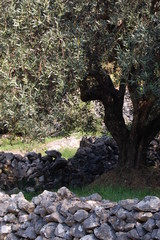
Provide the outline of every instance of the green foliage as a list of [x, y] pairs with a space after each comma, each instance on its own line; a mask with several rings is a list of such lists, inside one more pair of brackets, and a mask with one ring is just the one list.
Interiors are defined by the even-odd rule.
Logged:
[[[41, 1], [24, 0], [20, 1], [10, 0], [6, 1], [2, 0], [0, 4], [1, 9], [0, 18], [0, 85], [0, 129], [7, 128], [10, 132], [33, 138], [46, 136], [52, 134], [57, 130], [57, 126], [67, 134], [75, 129], [76, 127], [87, 123], [87, 117], [91, 117], [89, 104], [86, 111], [84, 104], [80, 103], [79, 92], [76, 85], [71, 82], [74, 77], [74, 69], [79, 69], [79, 72], [83, 71], [81, 57], [76, 46], [76, 41], [72, 41], [66, 45], [63, 39], [64, 35], [61, 30], [59, 23], [64, 5], [59, 1], [55, 2], [49, 0]], [[68, 57], [64, 58], [64, 54], [68, 51], [72, 58]]]

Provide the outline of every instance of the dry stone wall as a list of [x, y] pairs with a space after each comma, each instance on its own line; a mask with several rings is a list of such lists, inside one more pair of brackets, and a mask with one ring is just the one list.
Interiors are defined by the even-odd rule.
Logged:
[[[0, 152], [0, 188], [5, 191], [10, 189], [17, 188], [29, 191], [34, 191], [40, 189], [51, 189], [64, 186], [82, 186], [91, 182], [101, 175], [116, 167], [118, 160], [118, 147], [113, 139], [105, 136], [100, 138], [83, 138], [80, 144], [80, 148], [76, 152], [75, 156], [67, 161], [67, 160], [61, 157], [61, 153], [54, 150], [46, 151], [46, 155], [42, 156], [34, 152], [27, 153], [23, 158], [21, 155], [9, 153]], [[160, 164], [160, 139], [156, 139], [151, 142], [149, 147], [148, 152], [147, 164]]]
[[106, 137], [98, 139], [83, 139], [81, 142], [81, 147], [77, 151], [76, 155], [71, 159], [67, 160], [61, 157], [61, 153], [55, 150], [46, 151], [46, 155], [42, 156], [34, 152], [27, 153], [23, 158], [21, 155], [9, 153], [0, 152], [0, 187], [3, 190], [8, 190], [17, 187], [21, 189], [27, 188], [34, 187], [35, 190], [39, 189], [50, 189], [55, 187], [68, 186], [81, 186], [91, 182], [97, 177], [111, 169], [117, 164], [118, 158], [118, 148], [116, 144], [112, 138]]
[[65, 187], [62, 187], [56, 192], [45, 191], [38, 196], [33, 198], [31, 202], [28, 202], [24, 197], [22, 193], [16, 194], [10, 196], [4, 193], [0, 192], [0, 240], [21, 240], [25, 239], [40, 240], [66, 240], [94, 240], [98, 239], [103, 240], [119, 240], [140, 239], [145, 240], [160, 239], [160, 200], [158, 197], [150, 196], [146, 196], [143, 200], [133, 199], [122, 200], [117, 203], [102, 199], [100, 195], [96, 193], [88, 197], [77, 197]]

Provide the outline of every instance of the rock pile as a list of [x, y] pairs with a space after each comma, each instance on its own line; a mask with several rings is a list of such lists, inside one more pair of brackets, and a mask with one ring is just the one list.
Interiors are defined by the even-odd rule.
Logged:
[[21, 240], [25, 239], [42, 240], [67, 240], [94, 240], [98, 239], [103, 240], [119, 240], [140, 239], [145, 240], [160, 239], [160, 199], [156, 197], [146, 196], [141, 202], [137, 199], [132, 199], [122, 200], [117, 203], [102, 199], [100, 195], [96, 193], [88, 197], [84, 197], [78, 198], [66, 188], [62, 187], [56, 192], [45, 191], [38, 196], [33, 198], [31, 202], [28, 202], [21, 193], [10, 196], [0, 192], [0, 240]]
[[[46, 156], [42, 156], [34, 152], [27, 153], [23, 158], [21, 155], [16, 154], [0, 152], [0, 188], [4, 190], [8, 190], [12, 189], [16, 187], [20, 189], [24, 189], [29, 191], [33, 191], [41, 189], [52, 189], [56, 187], [67, 186], [81, 186], [90, 183], [95, 180], [99, 176], [117, 166], [118, 158], [118, 148], [115, 142], [112, 138], [106, 137], [102, 137], [100, 138], [83, 138], [80, 144], [80, 147], [77, 152], [73, 158], [67, 160], [61, 157], [61, 153], [55, 150], [46, 151]], [[160, 140], [156, 139], [151, 142], [148, 152], [147, 160], [150, 165], [159, 164], [160, 162]]]

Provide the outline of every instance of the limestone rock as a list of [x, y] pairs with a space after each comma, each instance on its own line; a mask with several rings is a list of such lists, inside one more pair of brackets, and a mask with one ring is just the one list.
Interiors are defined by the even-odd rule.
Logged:
[[139, 211], [143, 211], [146, 212], [144, 211], [157, 212], [159, 209], [160, 211], [160, 199], [158, 197], [154, 196], [146, 196], [144, 199], [134, 206], [134, 210], [135, 209]]
[[54, 232], [55, 234], [55, 228], [56, 230], [57, 224], [55, 223], [49, 223], [45, 225], [44, 225], [42, 229], [40, 230], [40, 234], [44, 237], [46, 237], [48, 239], [53, 237], [54, 236], [55, 236]]
[[92, 214], [91, 213], [90, 217], [88, 217], [85, 221], [84, 219], [83, 225], [86, 230], [93, 229], [96, 227], [100, 226], [100, 222], [98, 217], [96, 215]]
[[86, 235], [85, 230], [83, 226], [84, 225], [76, 224], [72, 226], [70, 230], [71, 237], [72, 236], [76, 238], [80, 238]]
[[104, 240], [114, 240], [116, 237], [113, 231], [110, 226], [106, 223], [102, 224], [99, 228], [95, 228], [94, 231], [95, 236], [99, 239]]
[[96, 240], [97, 238], [92, 234], [88, 235], [87, 235], [79, 239], [82, 240]]
[[58, 225], [55, 230], [55, 235], [58, 237], [66, 239], [71, 239], [70, 235], [70, 231], [68, 226], [66, 225], [58, 224]]
[[82, 222], [83, 221], [88, 217], [88, 212], [82, 209], [78, 210], [74, 215], [74, 220], [78, 222]]

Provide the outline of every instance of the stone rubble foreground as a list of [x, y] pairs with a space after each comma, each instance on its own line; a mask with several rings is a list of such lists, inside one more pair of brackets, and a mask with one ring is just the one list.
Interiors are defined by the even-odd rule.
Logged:
[[21, 240], [25, 239], [42, 240], [66, 240], [94, 240], [98, 239], [103, 240], [119, 240], [140, 239], [145, 240], [160, 239], [160, 198], [153, 196], [147, 196], [141, 201], [137, 199], [132, 199], [122, 200], [117, 203], [102, 199], [100, 195], [96, 193], [88, 197], [77, 197], [65, 187], [62, 187], [56, 192], [45, 191], [38, 196], [33, 198], [31, 202], [27, 201], [21, 192], [10, 196], [4, 193], [0, 192], [0, 240]]

